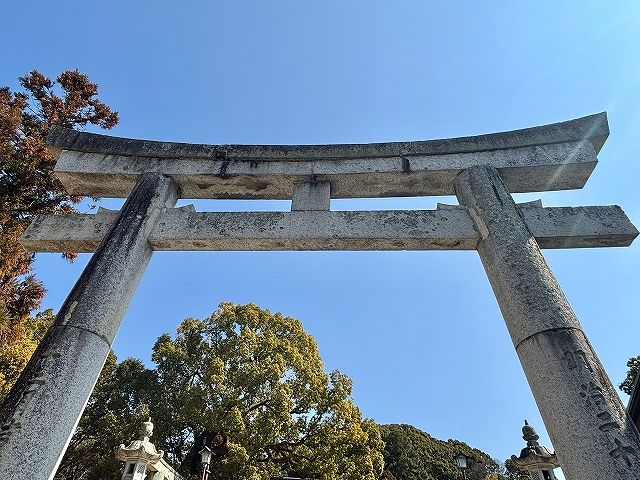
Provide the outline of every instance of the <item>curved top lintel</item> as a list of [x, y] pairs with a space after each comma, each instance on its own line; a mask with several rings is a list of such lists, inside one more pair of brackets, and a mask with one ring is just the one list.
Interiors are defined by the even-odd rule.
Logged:
[[57, 127], [53, 128], [48, 139], [48, 144], [55, 149], [123, 156], [161, 158], [190, 158], [259, 161], [291, 161], [320, 160], [421, 155], [436, 155], [488, 151], [589, 140], [598, 153], [609, 134], [606, 112], [602, 112], [573, 120], [540, 126], [498, 133], [438, 140], [360, 144], [310, 145], [208, 145], [131, 139], [76, 131]]

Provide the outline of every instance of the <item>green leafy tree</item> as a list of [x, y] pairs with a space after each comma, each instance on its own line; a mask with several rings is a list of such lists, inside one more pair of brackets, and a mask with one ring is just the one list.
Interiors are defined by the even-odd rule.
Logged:
[[232, 439], [227, 456], [212, 464], [211, 480], [263, 480], [290, 472], [317, 473], [325, 480], [378, 480], [383, 470], [382, 443], [376, 424], [363, 418], [351, 399], [352, 383], [347, 376], [337, 371], [326, 374], [314, 339], [306, 333], [298, 320], [261, 309], [257, 306], [222, 303], [210, 317], [204, 320], [189, 318], [182, 322], [175, 338], [163, 334], [154, 345], [152, 358], [157, 365], [158, 379], [166, 407], [156, 414], [165, 428], [170, 428], [173, 434], [162, 446], [175, 461], [184, 461], [192, 439], [203, 429], [230, 434]]
[[503, 480], [509, 478], [504, 473], [504, 469], [487, 454], [464, 443], [456, 440], [450, 440], [444, 441], [435, 439], [426, 433], [410, 425], [402, 425], [393, 424], [379, 426], [385, 446], [384, 450], [385, 472], [392, 475], [397, 480], [447, 480], [459, 477], [460, 473], [454, 461], [455, 456], [462, 453], [469, 458], [469, 467], [466, 472], [467, 480]]
[[10, 336], [3, 341], [0, 341], [0, 403], [2, 403], [13, 385], [28, 362], [33, 352], [44, 336], [49, 326], [53, 323], [55, 316], [51, 310], [46, 310], [23, 322], [21, 335], [17, 336]]
[[530, 480], [530, 476], [528, 472], [519, 468], [511, 459], [507, 459], [502, 467], [501, 472], [502, 477], [506, 480]]
[[635, 357], [631, 357], [627, 362], [628, 371], [625, 380], [618, 386], [625, 394], [631, 395], [638, 373], [640, 366], [640, 356]]
[[122, 467], [114, 456], [114, 448], [122, 443], [127, 443], [137, 438], [140, 426], [150, 415], [149, 405], [161, 400], [154, 371], [146, 368], [140, 360], [130, 358], [118, 363], [115, 355], [110, 352], [87, 406], [58, 469], [54, 480], [120, 480]]
[[340, 372], [325, 374], [315, 341], [303, 329], [299, 321], [249, 305], [241, 306], [225, 303], [210, 317], [204, 320], [187, 319], [180, 325], [176, 336], [162, 335], [155, 344], [152, 357], [156, 368], [147, 368], [139, 360], [128, 359], [118, 363], [113, 353], [109, 357], [56, 475], [55, 480], [119, 480], [122, 466], [114, 457], [114, 446], [133, 440], [142, 422], [150, 415], [155, 423], [153, 441], [171, 462], [189, 478], [188, 453], [194, 449], [194, 441], [204, 429], [231, 434], [228, 455], [213, 464], [210, 479], [264, 480], [294, 471], [320, 474], [322, 479], [349, 480], [379, 480], [383, 468], [382, 443], [376, 424], [363, 418], [350, 398], [352, 382]]
[[81, 197], [69, 195], [53, 174], [55, 158], [45, 145], [46, 138], [52, 126], [57, 125], [69, 128], [81, 128], [91, 123], [109, 130], [118, 123], [118, 115], [97, 98], [98, 87], [79, 71], [65, 71], [53, 81], [35, 70], [19, 79], [23, 91], [15, 93], [6, 87], [0, 89], [0, 341], [5, 341], [12, 337], [20, 337], [26, 328], [23, 324], [30, 312], [39, 306], [45, 287], [34, 277], [32, 269], [33, 256], [19, 244], [18, 239], [35, 215], [42, 213], [62, 214], [75, 211], [74, 205], [81, 201]]
[[[249, 305], [223, 304], [206, 320], [187, 319], [179, 326], [175, 338], [165, 334], [158, 339], [153, 350], [154, 368], [149, 368], [137, 359], [127, 359], [118, 363], [112, 352], [109, 356], [54, 480], [119, 480], [123, 467], [114, 457], [114, 447], [135, 439], [141, 423], [150, 415], [155, 424], [153, 441], [171, 462], [189, 478], [189, 452], [194, 450], [194, 441], [204, 429], [231, 435], [228, 456], [213, 462], [211, 480], [263, 480], [290, 472], [317, 473], [324, 479], [349, 480], [449, 480], [459, 474], [452, 458], [461, 451], [470, 458], [469, 480], [522, 480], [509, 464], [500, 465], [484, 453], [456, 440], [440, 441], [409, 425], [377, 425], [363, 418], [350, 399], [351, 381], [339, 372], [325, 374], [314, 339], [305, 333], [299, 321]], [[38, 316], [43, 331], [54, 316], [50, 311]]]

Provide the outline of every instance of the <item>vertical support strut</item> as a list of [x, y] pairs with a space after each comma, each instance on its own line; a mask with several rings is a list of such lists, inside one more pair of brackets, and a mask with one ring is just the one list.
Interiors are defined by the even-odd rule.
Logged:
[[291, 207], [291, 211], [330, 211], [330, 192], [331, 186], [329, 181], [315, 181], [315, 180], [299, 184], [295, 186]]
[[640, 480], [640, 436], [625, 411], [613, 387], [575, 315], [506, 187], [495, 168], [486, 166], [476, 166], [463, 171], [456, 180], [455, 188], [460, 204], [467, 206], [476, 223], [481, 239], [477, 248], [532, 391], [567, 480]]
[[18, 480], [45, 480], [53, 477], [102, 368], [125, 313], [153, 252], [147, 241], [147, 236], [163, 209], [173, 207], [179, 197], [179, 186], [170, 178], [158, 173], [147, 173], [140, 179], [120, 212], [118, 218], [87, 265], [25, 369], [0, 408], [0, 478]]

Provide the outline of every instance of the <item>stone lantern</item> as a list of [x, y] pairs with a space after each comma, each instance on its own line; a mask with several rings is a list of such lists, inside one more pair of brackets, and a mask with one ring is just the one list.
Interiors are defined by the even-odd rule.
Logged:
[[512, 455], [511, 460], [515, 465], [529, 473], [531, 480], [557, 480], [553, 470], [560, 466], [555, 453], [551, 453], [546, 447], [540, 446], [538, 442], [539, 436], [533, 427], [525, 420], [525, 424], [522, 429], [523, 439], [527, 442], [527, 446], [522, 450], [519, 456]]
[[149, 441], [153, 433], [153, 424], [150, 417], [148, 421], [144, 422], [140, 431], [139, 439], [132, 442], [127, 446], [122, 443], [116, 452], [116, 458], [126, 463], [121, 480], [141, 480], [145, 479], [148, 465], [157, 463], [163, 457], [164, 451], [157, 451], [155, 445]]

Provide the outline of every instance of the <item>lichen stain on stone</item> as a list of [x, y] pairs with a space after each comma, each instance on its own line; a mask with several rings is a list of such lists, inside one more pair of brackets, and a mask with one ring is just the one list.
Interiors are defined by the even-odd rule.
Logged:
[[227, 160], [222, 162], [220, 168], [219, 173], [217, 176], [223, 179], [231, 178], [229, 177], [231, 176], [226, 173], [230, 162]]
[[63, 318], [61, 324], [64, 325], [68, 323], [68, 322], [71, 318], [72, 314], [76, 307], [78, 303], [78, 301], [73, 301], [70, 306], [67, 312]]
[[409, 173], [411, 172], [410, 163], [409, 159], [407, 157], [403, 156], [402, 157], [402, 169], [404, 173]]

